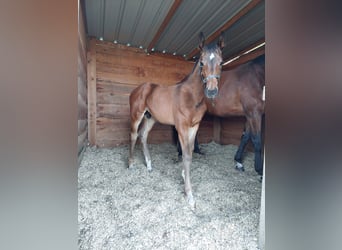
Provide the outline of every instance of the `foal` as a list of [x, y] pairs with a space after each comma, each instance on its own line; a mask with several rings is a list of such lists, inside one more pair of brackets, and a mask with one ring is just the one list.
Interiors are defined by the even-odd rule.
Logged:
[[[217, 96], [219, 87], [218, 88], [221, 71], [222, 57], [222, 49], [224, 46], [224, 41], [222, 32], [217, 44], [204, 45], [205, 41], [203, 33], [200, 33], [200, 42], [199, 46], [200, 52], [200, 58], [196, 63], [192, 72], [186, 78], [176, 85], [170, 86], [164, 86], [153, 83], [146, 83], [139, 86], [133, 90], [130, 96], [131, 140], [129, 159], [129, 169], [134, 165], [133, 153], [138, 135], [141, 139], [145, 159], [148, 171], [152, 171], [152, 166], [151, 159], [147, 145], [147, 137], [155, 122], [170, 125], [174, 125], [177, 131], [183, 154], [183, 169], [182, 173], [185, 184], [185, 197], [191, 208], [195, 208], [195, 201], [193, 197], [190, 179], [190, 167], [195, 137], [201, 120], [206, 110], [205, 97], [213, 99]], [[139, 124], [143, 122], [140, 130], [138, 132]]]

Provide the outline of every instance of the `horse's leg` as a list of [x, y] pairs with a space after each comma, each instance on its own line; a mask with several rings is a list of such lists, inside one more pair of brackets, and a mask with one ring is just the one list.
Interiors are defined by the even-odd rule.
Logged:
[[252, 131], [251, 138], [254, 148], [254, 152], [255, 156], [254, 163], [255, 171], [260, 175], [262, 175], [263, 171], [263, 162], [262, 151], [262, 147], [261, 130], [262, 116], [261, 112], [259, 112], [255, 111], [254, 119], [252, 121]]
[[143, 125], [140, 131], [141, 139], [141, 141], [143, 145], [143, 151], [145, 159], [146, 164], [148, 171], [152, 171], [152, 168], [151, 159], [147, 144], [147, 138], [149, 133], [153, 126], [155, 122], [155, 120], [151, 117], [149, 118], [145, 116]]
[[194, 145], [194, 152], [201, 155], [204, 155], [204, 153], [200, 150], [198, 141], [198, 137], [196, 133]]
[[185, 126], [180, 128], [178, 128], [179, 139], [181, 146], [183, 154], [183, 166], [182, 175], [184, 179], [185, 187], [185, 197], [187, 201], [193, 210], [195, 207], [195, 201], [192, 192], [192, 190], [190, 178], [190, 167], [192, 159], [192, 154], [194, 147], [194, 142], [197, 130], [198, 130], [198, 124], [194, 127], [190, 128]]
[[263, 167], [262, 150], [261, 131], [260, 131], [255, 134], [252, 134], [251, 138], [254, 146], [254, 152], [255, 156], [254, 163], [255, 171], [260, 175], [264, 174], [263, 173]]
[[247, 120], [245, 127], [245, 128], [241, 137], [240, 144], [238, 149], [235, 155], [234, 159], [236, 162], [235, 168], [240, 171], [244, 171], [245, 170], [243, 165], [242, 163], [242, 159], [243, 153], [248, 142], [251, 136], [250, 130], [249, 127], [249, 123]]
[[[200, 150], [198, 141], [198, 137], [196, 133], [194, 144], [194, 148], [193, 152], [199, 154], [204, 155], [204, 153]], [[182, 155], [182, 151], [180, 143], [178, 138], [178, 134], [176, 130], [174, 129], [175, 131], [174, 132], [177, 136], [177, 145], [176, 143], [178, 154], [179, 159]]]
[[[131, 114], [131, 129], [130, 140], [131, 138], [130, 146], [130, 150], [128, 164], [128, 168], [132, 168], [134, 163], [134, 148], [137, 140], [138, 134], [138, 128], [141, 122], [143, 117], [144, 117], [144, 113], [141, 114], [133, 116]], [[137, 118], [134, 118], [135, 117]]]
[[175, 127], [173, 127], [173, 132], [176, 143], [177, 150], [178, 154], [178, 159], [180, 159], [182, 155], [182, 151], [181, 146], [179, 139], [179, 136], [177, 131]]
[[254, 167], [256, 172], [260, 175], [262, 175], [263, 169], [262, 149], [261, 130], [262, 114], [257, 110], [259, 109], [255, 109], [252, 114], [248, 119], [248, 120], [250, 127], [250, 131], [251, 131], [250, 135], [254, 148], [254, 156], [255, 154], [254, 161]]

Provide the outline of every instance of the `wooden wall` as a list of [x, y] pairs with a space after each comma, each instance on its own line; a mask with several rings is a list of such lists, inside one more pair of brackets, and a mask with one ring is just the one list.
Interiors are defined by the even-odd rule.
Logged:
[[[130, 126], [129, 109], [129, 95], [135, 87], [145, 82], [153, 82], [168, 85], [177, 83], [190, 73], [193, 67], [193, 63], [187, 61], [180, 57], [156, 54], [147, 55], [144, 50], [117, 44], [101, 41], [91, 38], [89, 43], [88, 58], [88, 114], [89, 132], [88, 136], [90, 144], [102, 147], [111, 147], [129, 143]], [[153, 143], [172, 142], [173, 132], [171, 126], [155, 124], [148, 138], [149, 143]]]
[[[87, 42], [84, 24], [84, 19], [83, 12], [81, 6], [80, 6], [78, 34], [78, 46], [79, 50], [78, 57], [78, 75], [77, 79], [78, 83], [78, 157], [79, 161], [81, 160], [83, 151], [87, 142], [87, 115], [88, 111], [87, 102], [87, 65], [86, 52]], [[83, 2], [81, 0], [80, 4]]]

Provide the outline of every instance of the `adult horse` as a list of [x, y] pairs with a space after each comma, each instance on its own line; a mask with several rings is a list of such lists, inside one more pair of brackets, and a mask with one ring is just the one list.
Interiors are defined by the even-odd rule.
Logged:
[[[178, 132], [178, 136], [183, 154], [183, 169], [182, 174], [185, 184], [185, 198], [193, 209], [195, 206], [195, 201], [193, 197], [190, 179], [190, 166], [192, 159], [192, 153], [194, 146], [195, 137], [201, 120], [206, 110], [205, 98], [213, 99], [217, 96], [219, 88], [219, 80], [221, 72], [222, 56], [222, 49], [224, 46], [223, 34], [221, 34], [217, 44], [205, 45], [205, 39], [203, 33], [200, 33], [200, 42], [199, 46], [200, 52], [200, 57], [194, 67], [192, 72], [178, 84], [171, 86], [164, 86], [153, 83], [146, 83], [139, 86], [133, 90], [129, 98], [130, 106], [131, 130], [131, 141], [129, 157], [129, 168], [133, 167], [133, 154], [136, 141], [139, 134], [143, 147], [143, 151], [148, 171], [152, 170], [151, 159], [147, 145], [147, 137], [155, 122], [170, 125], [174, 125]], [[139, 131], [138, 130], [141, 121], [142, 125]]]
[[[247, 63], [241, 65], [231, 70], [221, 72], [221, 81], [219, 88], [218, 96], [214, 99], [205, 98], [208, 113], [219, 117], [240, 116], [245, 116], [246, 118], [245, 128], [241, 137], [240, 144], [234, 158], [236, 162], [235, 168], [240, 171], [244, 171], [244, 167], [242, 163], [242, 155], [249, 140], [253, 142], [255, 156], [254, 161], [254, 168], [261, 176], [263, 172], [262, 144], [261, 129], [262, 119], [264, 111], [263, 89], [265, 85], [265, 56], [262, 55]], [[195, 149], [200, 152], [198, 145], [197, 144], [197, 138], [195, 141]], [[181, 154], [180, 148], [178, 147], [179, 154]]]

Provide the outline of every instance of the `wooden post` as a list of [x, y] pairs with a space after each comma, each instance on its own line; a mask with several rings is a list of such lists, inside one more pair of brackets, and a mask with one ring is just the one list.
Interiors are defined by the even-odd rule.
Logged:
[[96, 145], [96, 90], [96, 40], [95, 38], [91, 38], [89, 42], [89, 49], [87, 53], [87, 69], [88, 97], [88, 140], [91, 145]]

